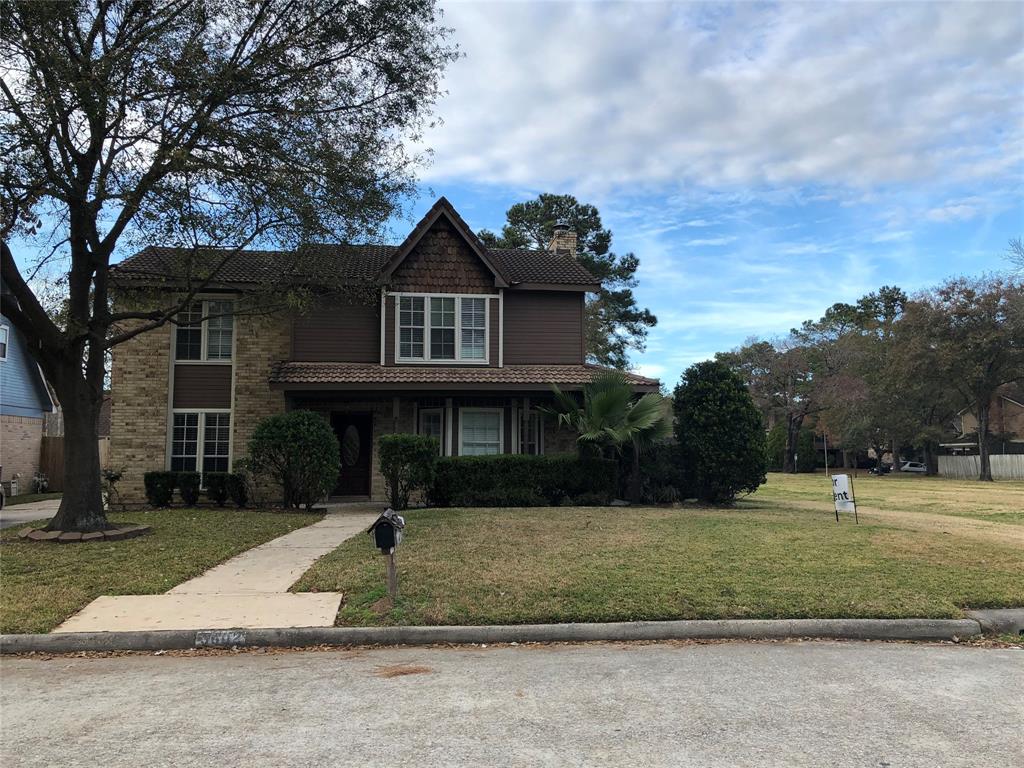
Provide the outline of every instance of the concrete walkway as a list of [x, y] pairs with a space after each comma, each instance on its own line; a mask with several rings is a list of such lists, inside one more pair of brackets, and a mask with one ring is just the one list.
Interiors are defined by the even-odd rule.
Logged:
[[334, 592], [291, 594], [287, 590], [318, 558], [331, 551], [344, 541], [364, 531], [380, 512], [379, 505], [346, 505], [332, 509], [323, 520], [251, 549], [160, 595], [106, 596], [98, 598], [55, 629], [55, 633], [244, 628], [313, 627], [333, 626], [343, 594]]
[[10, 506], [6, 506], [0, 512], [0, 528], [5, 528], [51, 518], [56, 514], [60, 504], [60, 499], [49, 499]]

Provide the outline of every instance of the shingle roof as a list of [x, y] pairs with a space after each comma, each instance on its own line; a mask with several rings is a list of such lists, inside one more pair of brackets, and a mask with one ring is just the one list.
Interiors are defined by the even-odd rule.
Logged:
[[[277, 388], [299, 386], [305, 388], [352, 388], [385, 385], [402, 388], [442, 386], [450, 389], [454, 385], [502, 387], [546, 390], [551, 383], [568, 388], [578, 388], [592, 381], [596, 376], [610, 370], [596, 365], [511, 365], [502, 367], [384, 366], [375, 364], [285, 361], [274, 365], [269, 382]], [[657, 390], [660, 383], [656, 380], [627, 372], [626, 377], [637, 389]]]
[[187, 274], [206, 276], [216, 269], [215, 283], [244, 285], [277, 282], [289, 277], [300, 283], [320, 282], [373, 283], [381, 280], [395, 261], [399, 261], [442, 213], [447, 215], [481, 258], [502, 280], [510, 285], [529, 284], [577, 286], [596, 286], [599, 282], [573, 257], [540, 250], [493, 248], [486, 247], [465, 223], [447, 200], [442, 196], [400, 245], [309, 244], [296, 250], [243, 250], [236, 253], [230, 248], [193, 249], [150, 246], [114, 266], [115, 279], [127, 282], [174, 283]]

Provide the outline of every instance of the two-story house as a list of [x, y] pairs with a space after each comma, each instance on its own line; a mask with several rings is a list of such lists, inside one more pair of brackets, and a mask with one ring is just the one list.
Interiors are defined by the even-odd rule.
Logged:
[[[111, 465], [126, 470], [125, 495], [141, 499], [143, 472], [154, 469], [224, 471], [243, 455], [256, 423], [271, 414], [299, 408], [320, 412], [331, 423], [340, 441], [341, 468], [334, 496], [384, 498], [376, 451], [379, 435], [400, 432], [436, 436], [443, 456], [574, 451], [574, 438], [536, 408], [550, 396], [550, 384], [576, 391], [604, 369], [585, 363], [584, 308], [586, 294], [599, 286], [575, 256], [575, 233], [559, 227], [548, 250], [489, 249], [474, 234], [446, 199], [441, 198], [400, 245], [316, 246], [316, 265], [344, 283], [370, 288], [372, 301], [325, 295], [304, 314], [262, 317], [222, 316], [189, 326], [187, 319], [141, 335], [114, 350], [112, 376]], [[196, 318], [215, 315], [285, 254], [247, 250], [230, 262], [219, 282], [187, 311]], [[173, 288], [175, 250], [151, 247], [123, 261], [117, 271], [121, 283], [164, 281]], [[660, 382], [631, 374], [636, 391], [657, 391]]]

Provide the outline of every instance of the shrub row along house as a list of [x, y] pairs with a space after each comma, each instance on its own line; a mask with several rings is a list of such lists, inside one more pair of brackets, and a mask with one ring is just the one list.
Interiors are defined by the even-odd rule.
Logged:
[[[385, 491], [377, 456], [378, 437], [390, 433], [419, 433], [437, 437], [442, 455], [536, 454], [574, 451], [574, 436], [538, 411], [554, 383], [564, 390], [578, 390], [605, 369], [585, 363], [584, 296], [599, 285], [575, 257], [575, 233], [558, 227], [548, 251], [486, 248], [446, 199], [440, 198], [400, 245], [315, 246], [316, 268], [340, 283], [364, 290], [365, 300], [352, 291], [325, 293], [300, 313], [232, 317], [227, 313], [264, 272], [289, 256], [288, 252], [244, 251], [234, 258], [177, 321], [115, 347], [112, 369], [111, 465], [125, 471], [121, 494], [126, 501], [143, 499], [142, 473], [151, 470], [226, 471], [243, 456], [254, 427], [266, 416], [292, 409], [311, 409], [329, 420], [340, 442], [341, 468], [334, 496], [384, 499]], [[180, 292], [180, 252], [152, 246], [120, 263], [116, 275], [121, 287], [160, 285], [163, 290]], [[628, 375], [637, 392], [658, 391], [658, 380]]]

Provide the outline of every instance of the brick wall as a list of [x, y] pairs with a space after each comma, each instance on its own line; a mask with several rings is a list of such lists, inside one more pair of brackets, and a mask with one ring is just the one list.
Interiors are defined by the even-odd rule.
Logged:
[[268, 382], [272, 365], [290, 357], [291, 351], [291, 320], [278, 316], [262, 317], [239, 317], [235, 319], [236, 329], [233, 412], [232, 423], [232, 453], [234, 461], [248, 455], [248, 442], [257, 424], [266, 417], [286, 411], [283, 391], [271, 389]]
[[171, 325], [167, 325], [139, 335], [113, 349], [111, 375], [112, 397], [111, 412], [110, 467], [125, 471], [118, 489], [123, 500], [130, 503], [144, 501], [143, 473], [166, 468], [166, 442]]
[[0, 419], [0, 465], [2, 465], [2, 481], [9, 482], [15, 474], [19, 474], [19, 493], [29, 493], [32, 489], [32, 478], [39, 468], [41, 443], [44, 419], [24, 416], [2, 415]]

